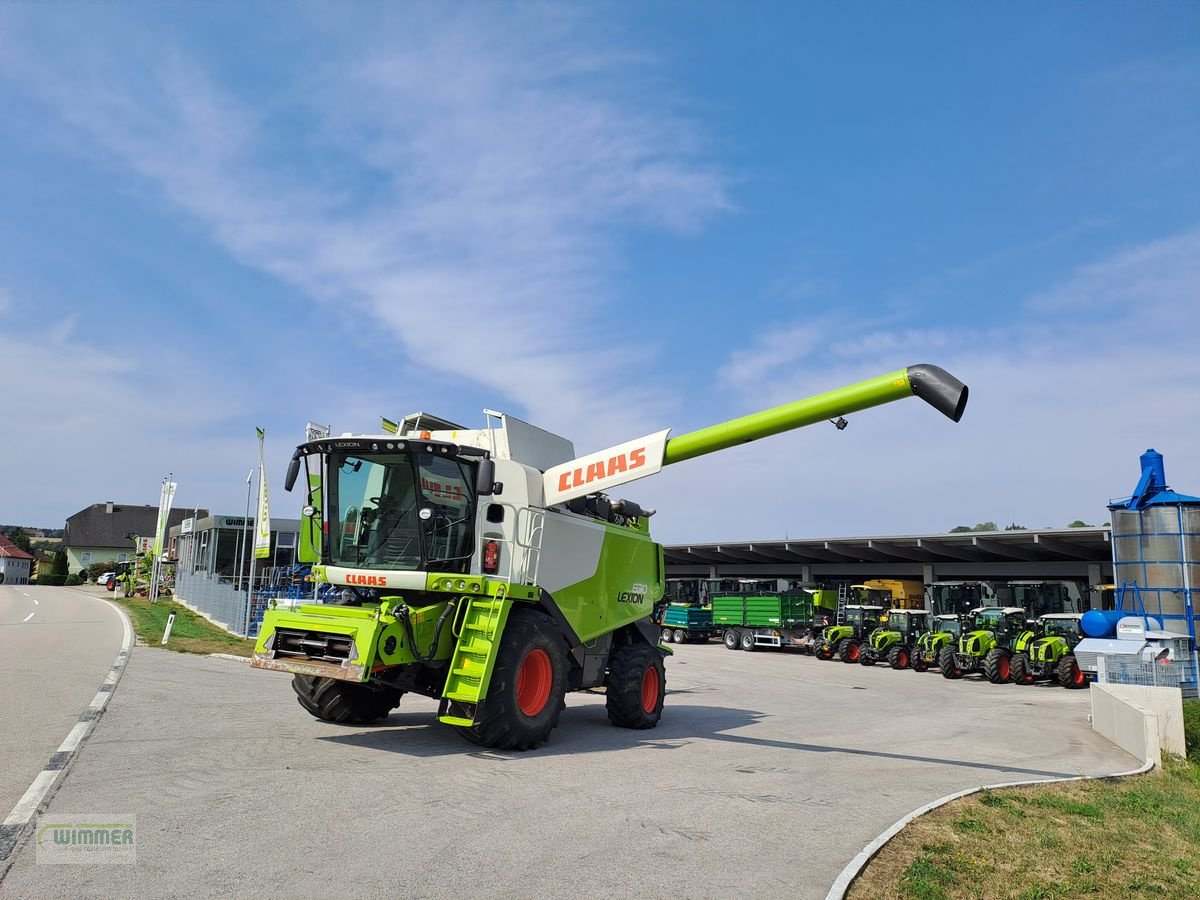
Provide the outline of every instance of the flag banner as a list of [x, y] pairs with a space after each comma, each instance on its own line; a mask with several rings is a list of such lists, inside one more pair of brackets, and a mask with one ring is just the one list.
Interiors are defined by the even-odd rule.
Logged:
[[399, 430], [399, 424], [385, 417], [381, 417], [381, 427], [384, 432], [391, 434], [397, 434]]
[[260, 455], [259, 464], [259, 474], [260, 492], [257, 513], [253, 550], [256, 558], [269, 558], [271, 550], [271, 528], [268, 503], [268, 485], [265, 467], [264, 444], [265, 432], [261, 429], [256, 429], [259, 442]]
[[163, 546], [164, 535], [171, 508], [176, 487], [176, 483], [171, 481], [164, 481], [160, 493], [160, 503], [153, 547], [154, 553], [156, 557], [161, 555]]

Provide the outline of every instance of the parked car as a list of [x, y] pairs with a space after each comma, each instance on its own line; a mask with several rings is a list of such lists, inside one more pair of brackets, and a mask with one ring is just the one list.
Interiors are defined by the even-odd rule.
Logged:
[[107, 588], [111, 590], [113, 588], [113, 584], [115, 577], [115, 572], [107, 572], [98, 576], [96, 580], [96, 584]]

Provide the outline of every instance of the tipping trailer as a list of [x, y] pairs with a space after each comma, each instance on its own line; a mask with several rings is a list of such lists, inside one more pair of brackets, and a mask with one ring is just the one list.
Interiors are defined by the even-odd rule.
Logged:
[[305, 469], [300, 555], [316, 581], [346, 588], [343, 603], [266, 611], [251, 665], [289, 673], [301, 707], [321, 720], [358, 724], [384, 719], [408, 691], [438, 699], [438, 718], [474, 742], [493, 748], [527, 749], [546, 740], [559, 720], [566, 692], [604, 686], [609, 719], [622, 728], [652, 728], [660, 719], [665, 691], [664, 655], [650, 614], [664, 594], [663, 550], [649, 535], [650, 510], [608, 492], [681, 461], [915, 395], [958, 422], [969, 396], [966, 386], [937, 366], [919, 365], [679, 436], [664, 430], [577, 458], [570, 441], [505, 414], [486, 411], [488, 428], [469, 429], [427, 414], [410, 415], [394, 433], [323, 437], [298, 446], [284, 485], [291, 490]]
[[787, 592], [719, 594], [713, 597], [712, 615], [714, 625], [722, 630], [722, 639], [727, 649], [752, 651], [760, 647], [812, 649], [814, 636], [824, 620], [836, 614], [837, 594], [831, 590], [801, 590]]

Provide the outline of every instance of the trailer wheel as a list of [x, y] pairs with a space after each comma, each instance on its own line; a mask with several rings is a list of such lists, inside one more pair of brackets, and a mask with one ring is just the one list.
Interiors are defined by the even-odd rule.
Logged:
[[1011, 678], [1014, 683], [1022, 685], [1029, 685], [1034, 683], [1035, 677], [1030, 670], [1029, 658], [1027, 654], [1023, 653], [1018, 653], [1013, 655], [1011, 662]]
[[946, 646], [939, 651], [938, 658], [938, 666], [944, 678], [951, 679], [956, 679], [961, 678], [963, 674], [962, 669], [958, 666], [954, 648], [950, 646]]
[[842, 662], [848, 664], [860, 661], [861, 648], [858, 642], [852, 638], [847, 637], [842, 639], [837, 646], [837, 655]]
[[479, 707], [474, 725], [458, 728], [469, 741], [492, 748], [510, 750], [526, 750], [546, 741], [557, 723], [564, 705], [567, 665], [566, 648], [557, 628], [549, 617], [537, 613], [511, 617], [503, 632], [486, 699]]
[[725, 647], [730, 650], [738, 650], [740, 646], [739, 637], [738, 633], [734, 630], [730, 629], [725, 631], [722, 637]]
[[617, 727], [636, 729], [654, 728], [661, 717], [665, 694], [665, 669], [661, 653], [652, 647], [639, 644], [619, 647], [611, 654], [606, 685], [606, 707], [609, 720]]
[[681, 629], [676, 629], [674, 632], [674, 639], [676, 643], [682, 644], [687, 642], [687, 633]]
[[755, 643], [755, 636], [753, 632], [748, 630], [742, 632], [740, 636], [740, 645], [742, 650], [747, 651], [754, 651], [756, 646]]
[[293, 678], [292, 686], [301, 707], [318, 719], [339, 724], [361, 725], [384, 719], [399, 703], [403, 692], [396, 689], [379, 688], [364, 684], [328, 678], [296, 674]]
[[1008, 683], [1011, 678], [1011, 661], [1008, 651], [1001, 648], [993, 648], [987, 652], [983, 664], [983, 671], [988, 681], [993, 684], [1001, 684]]
[[908, 668], [909, 665], [910, 653], [908, 648], [902, 645], [897, 645], [890, 649], [888, 656], [889, 665], [895, 670]]
[[671, 643], [673, 640], [674, 631], [669, 628], [663, 628], [661, 634], [661, 640], [665, 643]]
[[1061, 657], [1056, 668], [1057, 680], [1061, 686], [1072, 689], [1084, 688], [1088, 683], [1088, 677], [1079, 667], [1074, 654], [1068, 653]]

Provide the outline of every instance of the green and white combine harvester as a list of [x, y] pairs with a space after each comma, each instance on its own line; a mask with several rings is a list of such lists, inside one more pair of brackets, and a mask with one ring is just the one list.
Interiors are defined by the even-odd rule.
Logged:
[[669, 439], [669, 429], [577, 458], [569, 441], [509, 416], [488, 411], [488, 428], [472, 430], [423, 414], [407, 417], [396, 433], [322, 438], [297, 447], [285, 483], [290, 491], [305, 468], [300, 558], [313, 564], [313, 580], [344, 587], [342, 603], [266, 611], [252, 662], [253, 667], [289, 672], [301, 707], [322, 720], [353, 725], [383, 719], [408, 691], [439, 700], [438, 718], [478, 744], [501, 749], [528, 749], [547, 739], [558, 721], [566, 692], [604, 687], [609, 720], [624, 728], [651, 728], [660, 720], [665, 690], [664, 655], [650, 612], [664, 594], [663, 550], [650, 536], [648, 522], [654, 511], [606, 493], [677, 462], [915, 395], [958, 422], [967, 403], [967, 387], [939, 367], [920, 365]]

